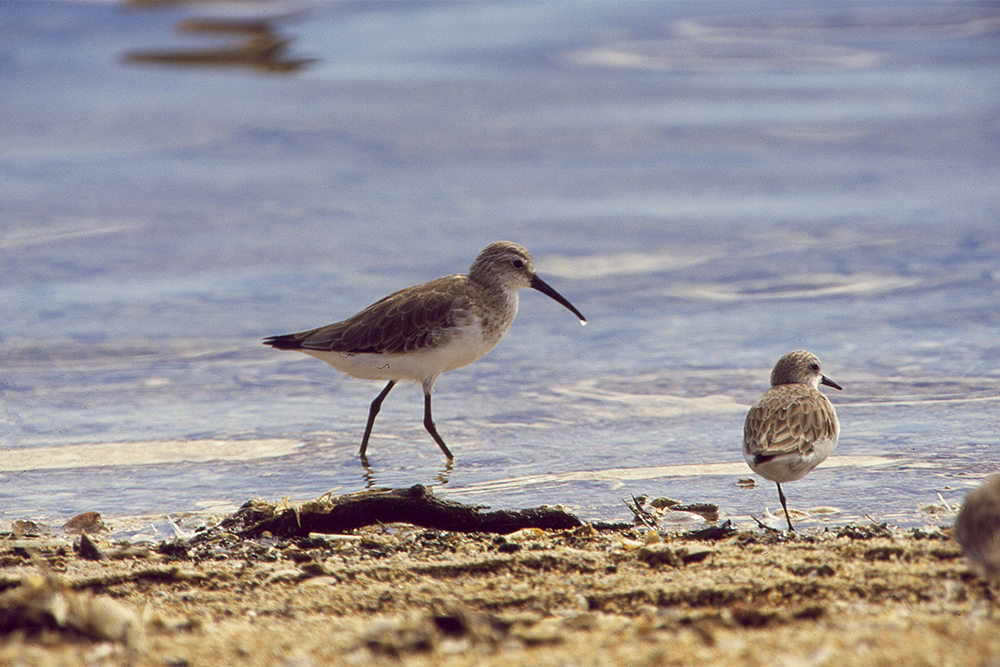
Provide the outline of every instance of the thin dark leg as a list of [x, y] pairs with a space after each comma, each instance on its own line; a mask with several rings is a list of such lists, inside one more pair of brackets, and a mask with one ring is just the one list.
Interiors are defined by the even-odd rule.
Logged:
[[366, 460], [366, 452], [370, 436], [375, 419], [380, 410], [382, 402], [396, 383], [396, 380], [391, 380], [378, 396], [374, 400], [371, 404], [369, 415], [360, 450], [360, 457]]
[[788, 525], [790, 531], [794, 532], [794, 528], [793, 528], [787, 508], [786, 498], [781, 488], [780, 483], [776, 483], [777, 485], [779, 497], [781, 503], [785, 514]]
[[424, 424], [425, 428], [432, 436], [448, 459], [450, 460], [454, 458], [452, 454], [438, 433], [432, 419], [431, 408], [431, 393], [425, 393], [425, 401]]

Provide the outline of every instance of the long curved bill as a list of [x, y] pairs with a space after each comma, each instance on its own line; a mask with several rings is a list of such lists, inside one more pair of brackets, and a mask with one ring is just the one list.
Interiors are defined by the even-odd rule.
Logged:
[[582, 325], [586, 325], [587, 321], [585, 317], [566, 299], [553, 288], [536, 275], [531, 278], [530, 287], [539, 291], [561, 304], [573, 313], [578, 317]]
[[829, 386], [838, 390], [842, 390], [841, 386], [832, 380], [831, 380], [824, 375], [821, 377], [820, 384], [824, 385]]

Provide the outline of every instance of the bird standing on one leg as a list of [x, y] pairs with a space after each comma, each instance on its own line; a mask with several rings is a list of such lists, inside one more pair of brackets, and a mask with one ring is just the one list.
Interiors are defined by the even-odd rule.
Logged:
[[750, 410], [745, 421], [743, 447], [744, 458], [753, 471], [776, 483], [789, 530], [793, 529], [781, 483], [801, 479], [832, 453], [838, 444], [840, 425], [833, 405], [817, 387], [822, 384], [839, 390], [843, 388], [822, 374], [820, 360], [813, 354], [803, 349], [785, 354], [776, 364], [771, 375], [771, 387]]
[[375, 418], [385, 398], [399, 380], [410, 380], [421, 384], [424, 392], [424, 426], [450, 460], [454, 457], [435, 428], [431, 411], [431, 393], [438, 375], [478, 360], [498, 344], [512, 324], [518, 309], [518, 289], [529, 287], [544, 293], [570, 310], [585, 324], [586, 320], [572, 304], [536, 275], [530, 254], [524, 247], [511, 242], [500, 241], [487, 246], [474, 261], [467, 275], [451, 275], [395, 292], [344, 321], [304, 332], [268, 337], [264, 343], [278, 349], [297, 350], [323, 360], [342, 372], [361, 379], [388, 380], [388, 384], [371, 404], [360, 452], [364, 460]]

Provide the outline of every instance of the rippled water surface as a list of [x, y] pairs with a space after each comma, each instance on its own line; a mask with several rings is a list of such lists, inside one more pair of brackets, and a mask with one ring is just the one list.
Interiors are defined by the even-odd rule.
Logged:
[[[1000, 36], [1000, 13], [992, 3], [800, 3], [794, 12], [781, 3], [653, 2], [346, 3], [180, 6], [143, 10], [106, 2], [7, 2], [1, 10], [0, 307], [0, 518], [58, 522], [92, 509], [108, 517], [159, 516], [231, 508], [252, 497], [305, 499], [333, 490], [426, 483], [448, 498], [506, 508], [561, 503], [586, 519], [628, 519], [622, 498], [643, 494], [719, 504], [723, 516], [740, 520], [779, 508], [773, 483], [736, 484], [753, 476], [739, 455], [743, 418], [781, 353], [804, 346], [845, 389], [831, 394], [843, 424], [840, 448], [823, 466], [785, 490], [805, 525], [870, 517], [909, 526], [950, 521], [947, 508], [1000, 463]], [[356, 455], [369, 405], [381, 385], [343, 377], [313, 358], [263, 347], [261, 338], [340, 320], [397, 288], [465, 269], [482, 247], [501, 238], [529, 247], [541, 275], [589, 317], [588, 327], [538, 292], [522, 291], [520, 315], [504, 341], [481, 361], [440, 377], [434, 395], [434, 419], [457, 459], [450, 467], [423, 428], [420, 389], [401, 385], [383, 405], [364, 469]], [[231, 51], [233, 35], [190, 31], [191, 20], [269, 18], [291, 72], [237, 61], [221, 67], [138, 62], [144, 55]]]

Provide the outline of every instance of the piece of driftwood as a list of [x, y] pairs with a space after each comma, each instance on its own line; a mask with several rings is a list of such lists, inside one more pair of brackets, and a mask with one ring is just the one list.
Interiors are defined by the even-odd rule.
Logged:
[[375, 524], [402, 523], [444, 531], [507, 534], [526, 528], [569, 529], [584, 525], [577, 517], [561, 509], [549, 507], [483, 512], [480, 507], [439, 499], [422, 484], [407, 488], [365, 492], [307, 502], [300, 506], [270, 513], [251, 503], [244, 505], [239, 512], [224, 523], [224, 527], [238, 532], [244, 537], [256, 537], [266, 532], [282, 538], [303, 536], [313, 533], [336, 534]]

